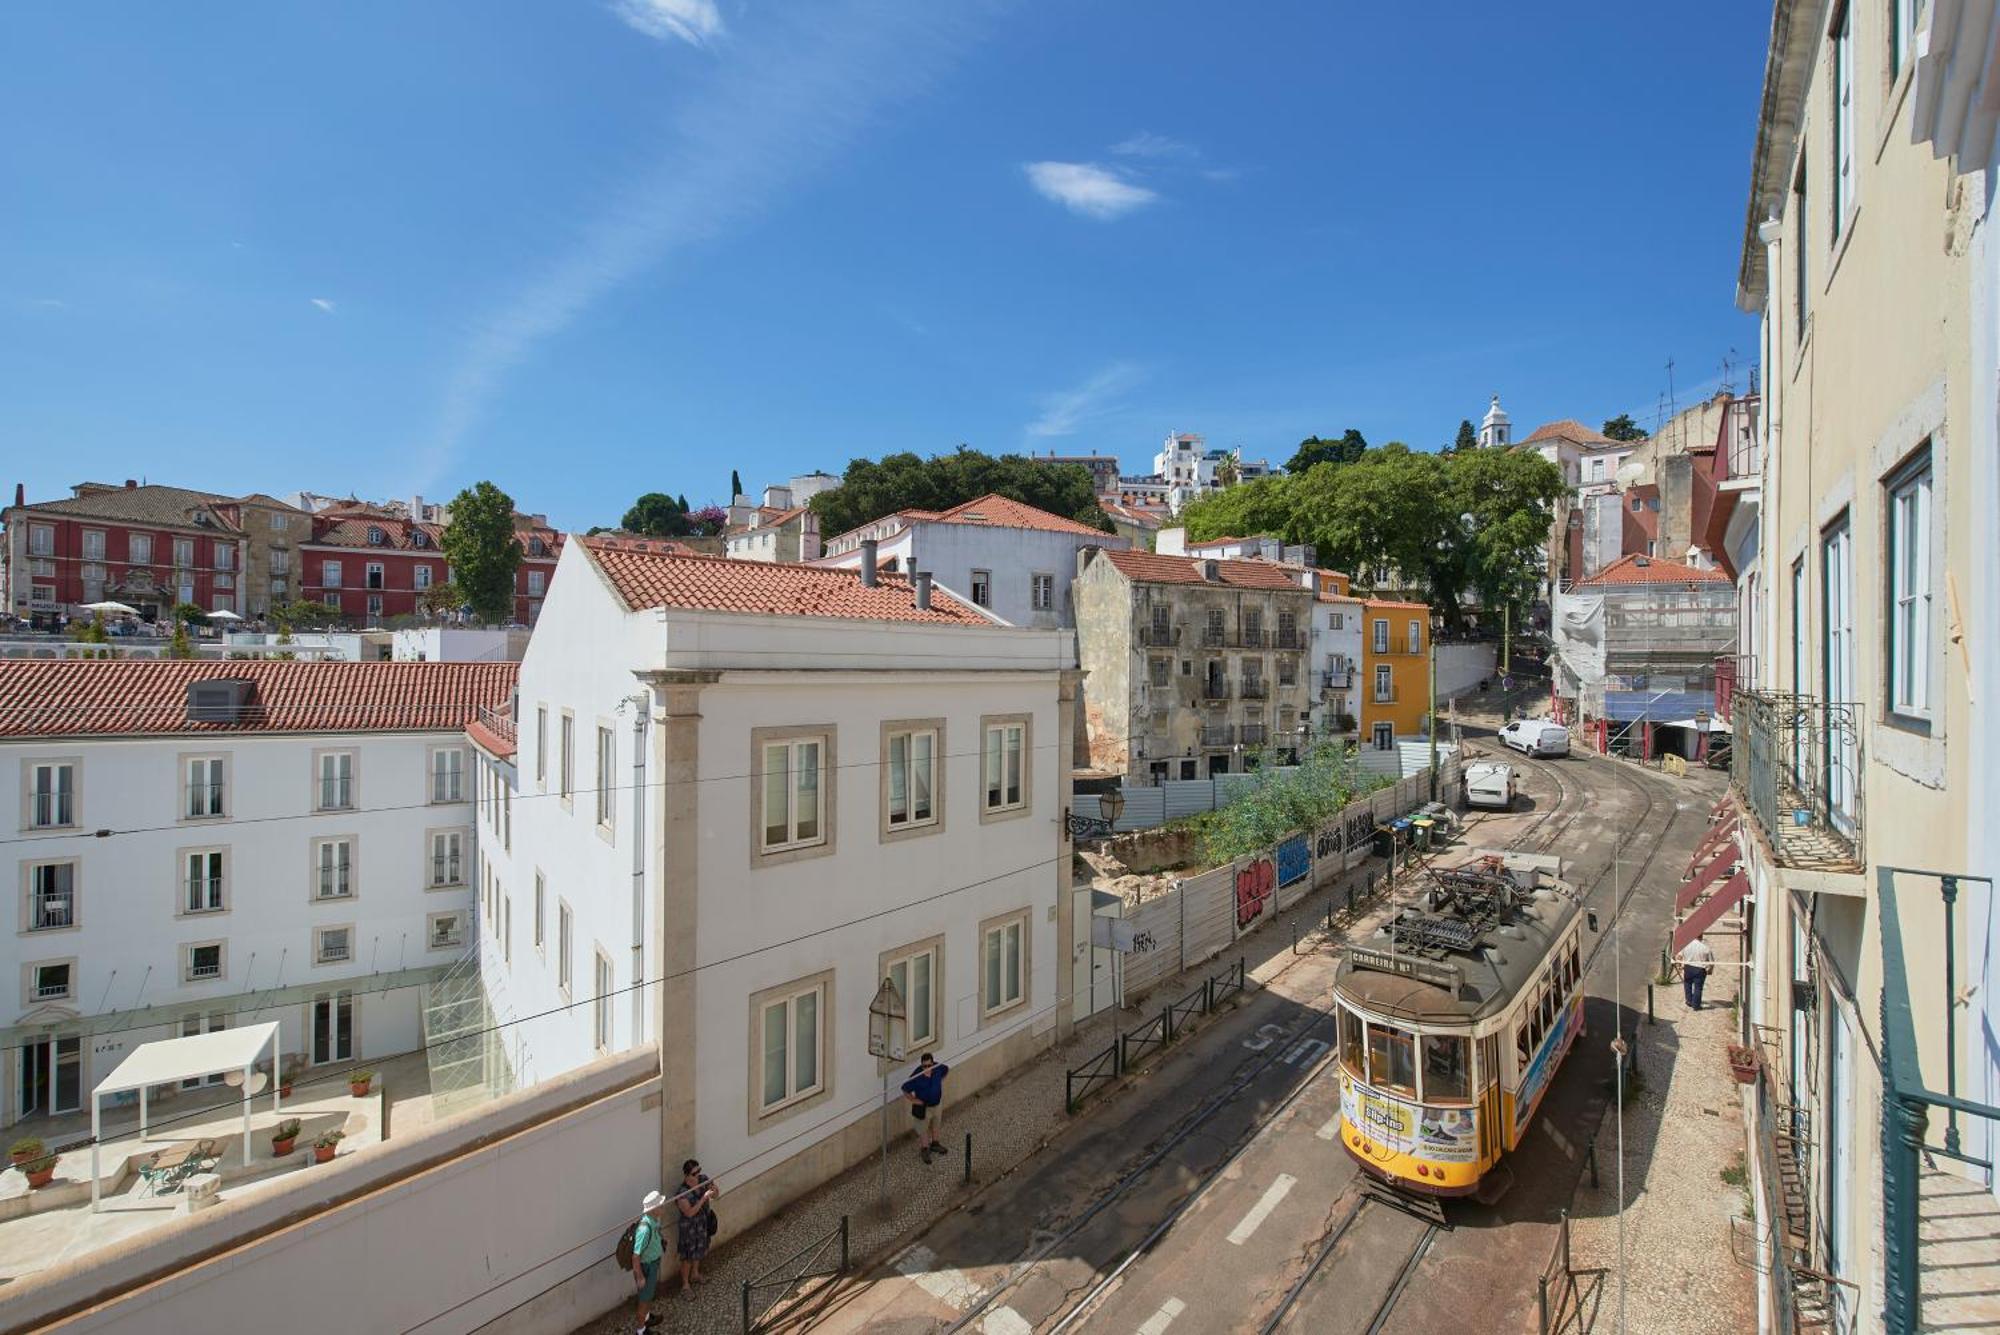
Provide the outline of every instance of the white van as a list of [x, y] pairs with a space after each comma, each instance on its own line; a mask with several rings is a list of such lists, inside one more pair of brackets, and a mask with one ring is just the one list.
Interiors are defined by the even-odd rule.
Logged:
[[1569, 733], [1565, 726], [1547, 719], [1523, 719], [1508, 724], [1500, 730], [1499, 741], [1530, 756], [1566, 756], [1569, 752]]
[[1464, 774], [1467, 806], [1497, 810], [1510, 810], [1514, 805], [1517, 791], [1514, 772], [1510, 765], [1499, 762], [1482, 762], [1467, 766]]

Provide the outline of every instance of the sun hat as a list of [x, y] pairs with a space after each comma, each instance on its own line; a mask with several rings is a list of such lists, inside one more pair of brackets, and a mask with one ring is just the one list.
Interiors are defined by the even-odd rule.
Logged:
[[667, 1199], [660, 1190], [652, 1190], [647, 1193], [642, 1204], [642, 1211], [649, 1211], [664, 1206]]

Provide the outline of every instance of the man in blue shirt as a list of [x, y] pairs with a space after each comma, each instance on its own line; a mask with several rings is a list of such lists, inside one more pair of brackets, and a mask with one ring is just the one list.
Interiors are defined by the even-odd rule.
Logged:
[[912, 1110], [913, 1117], [921, 1122], [919, 1134], [919, 1152], [927, 1165], [934, 1156], [941, 1156], [949, 1152], [938, 1140], [944, 1080], [951, 1068], [935, 1061], [932, 1054], [924, 1053], [911, 1078], [902, 1085], [902, 1091]]

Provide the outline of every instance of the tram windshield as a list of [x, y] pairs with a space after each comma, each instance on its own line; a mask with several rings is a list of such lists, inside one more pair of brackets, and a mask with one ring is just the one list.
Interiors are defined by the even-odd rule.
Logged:
[[1431, 1034], [1422, 1037], [1424, 1056], [1423, 1077], [1425, 1102], [1469, 1101], [1472, 1095], [1469, 1059], [1469, 1039], [1463, 1036]]
[[1363, 1081], [1367, 1080], [1363, 1028], [1363, 1022], [1357, 1014], [1343, 1006], [1339, 1009], [1339, 1033], [1341, 1062], [1350, 1076]]
[[1379, 1088], [1402, 1093], [1414, 1098], [1416, 1094], [1416, 1077], [1414, 1036], [1409, 1032], [1370, 1022], [1367, 1031], [1370, 1083]]

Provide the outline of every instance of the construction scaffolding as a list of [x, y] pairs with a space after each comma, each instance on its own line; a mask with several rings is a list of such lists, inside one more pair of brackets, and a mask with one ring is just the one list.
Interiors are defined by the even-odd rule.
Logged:
[[[1586, 740], [1595, 740], [1601, 750], [1638, 754], [1649, 760], [1664, 750], [1695, 758], [1705, 749], [1708, 728], [1727, 729], [1716, 717], [1715, 661], [1736, 647], [1736, 586], [1723, 579], [1704, 579], [1669, 583], [1585, 583], [1557, 593], [1551, 630], [1555, 655], [1554, 694], [1564, 721], [1585, 725]], [[1657, 728], [1677, 729], [1692, 735], [1660, 737]]]

